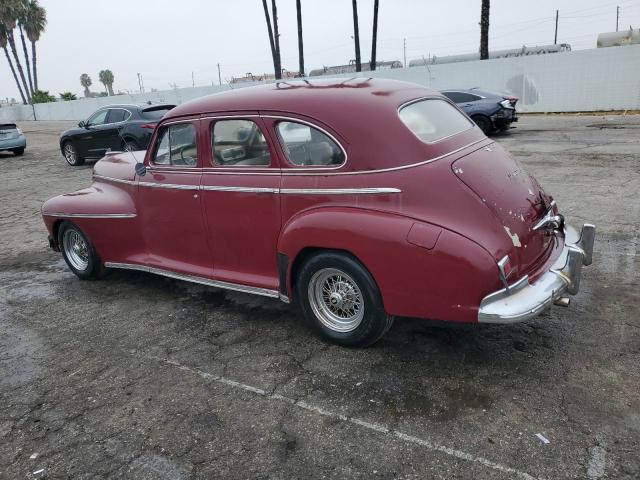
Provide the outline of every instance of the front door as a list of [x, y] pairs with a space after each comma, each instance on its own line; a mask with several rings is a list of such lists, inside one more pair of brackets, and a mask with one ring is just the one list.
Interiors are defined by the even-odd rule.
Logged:
[[207, 243], [202, 212], [202, 203], [199, 190], [202, 173], [198, 135], [199, 120], [193, 119], [167, 125], [160, 128], [149, 157], [146, 175], [139, 178], [138, 189], [139, 204], [138, 209], [147, 258], [144, 259], [143, 263], [163, 270], [202, 277], [212, 277], [212, 260]]
[[203, 161], [202, 194], [211, 249], [214, 261], [214, 275], [218, 280], [272, 290], [278, 290], [277, 245], [281, 224], [279, 187], [280, 175], [276, 153], [260, 118], [256, 114], [234, 117], [211, 118], [204, 120], [203, 133], [208, 135], [207, 146], [210, 154]]

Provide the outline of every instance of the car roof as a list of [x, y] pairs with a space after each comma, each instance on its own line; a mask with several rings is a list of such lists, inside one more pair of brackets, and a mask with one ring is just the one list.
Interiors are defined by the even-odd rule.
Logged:
[[479, 95], [483, 97], [494, 98], [502, 98], [504, 94], [501, 93], [484, 90], [477, 88], [473, 88], [469, 89], [444, 89], [440, 92], [455, 92], [472, 94]]
[[312, 117], [318, 117], [322, 122], [322, 114], [331, 110], [339, 110], [343, 116], [346, 109], [369, 107], [373, 104], [390, 106], [395, 110], [402, 104], [413, 99], [430, 95], [439, 95], [438, 93], [413, 83], [384, 79], [362, 78], [333, 78], [329, 79], [284, 81], [258, 86], [239, 88], [199, 98], [185, 103], [177, 107], [168, 114], [166, 118], [170, 118], [187, 115], [235, 111], [277, 111], [295, 113]]
[[166, 108], [169, 109], [176, 107], [172, 104], [164, 104], [144, 103], [136, 104], [132, 103], [130, 104], [114, 104], [106, 105], [99, 107], [96, 111], [104, 109], [113, 108], [118, 108], [139, 109], [144, 111], [147, 110], [157, 110]]

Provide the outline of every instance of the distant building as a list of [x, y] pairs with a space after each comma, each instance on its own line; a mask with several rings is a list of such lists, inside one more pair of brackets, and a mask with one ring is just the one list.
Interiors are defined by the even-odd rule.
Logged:
[[[346, 73], [351, 73], [356, 71], [355, 61], [353, 59], [348, 65], [326, 66], [322, 68], [311, 70], [308, 76], [332, 75]], [[397, 61], [380, 61], [376, 62], [376, 69], [402, 68], [402, 62], [395, 60]], [[361, 71], [370, 71], [370, 66], [369, 62], [361, 62]]]
[[635, 44], [640, 44], [640, 28], [635, 30], [630, 27], [629, 30], [615, 32], [599, 33], [597, 40], [597, 48], [620, 46]]
[[[548, 45], [529, 47], [524, 46], [514, 49], [495, 50], [489, 52], [489, 59], [517, 57], [535, 55], [558, 53], [572, 50], [570, 44], [562, 43], [563, 44]], [[423, 57], [419, 59], [414, 59], [409, 62], [409, 67], [451, 63], [480, 60], [480, 54], [478, 52], [466, 54], [445, 56], [438, 57], [438, 56]]]
[[[247, 72], [244, 77], [233, 77], [230, 81], [231, 84], [260, 82], [267, 81], [275, 81], [275, 74], [271, 73], [269, 74], [265, 73], [258, 75], [254, 75], [250, 72]], [[300, 77], [299, 72], [294, 72], [283, 70], [282, 75], [282, 79], [290, 79]]]

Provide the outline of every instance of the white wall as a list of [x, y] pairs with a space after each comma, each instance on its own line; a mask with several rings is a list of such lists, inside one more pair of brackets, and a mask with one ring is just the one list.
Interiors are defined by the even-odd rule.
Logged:
[[[372, 76], [390, 78], [418, 83], [435, 89], [480, 87], [484, 89], [510, 92], [520, 98], [518, 110], [524, 112], [559, 112], [613, 110], [640, 110], [640, 44], [618, 47], [604, 48], [543, 55], [455, 63], [403, 69], [388, 69], [371, 72], [361, 72], [358, 76]], [[0, 121], [33, 120], [35, 111], [37, 120], [80, 120], [86, 118], [99, 107], [113, 103], [165, 102], [178, 104], [194, 98], [230, 89], [229, 85], [171, 90], [142, 94], [100, 98], [42, 104], [0, 108]], [[353, 77], [354, 73], [335, 76]], [[239, 89], [250, 84], [232, 86]]]

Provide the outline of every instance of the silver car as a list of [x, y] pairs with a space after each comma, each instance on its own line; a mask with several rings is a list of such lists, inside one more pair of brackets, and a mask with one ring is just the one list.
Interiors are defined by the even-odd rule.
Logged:
[[0, 151], [12, 151], [17, 157], [24, 153], [26, 146], [26, 138], [16, 124], [12, 123], [0, 123]]

